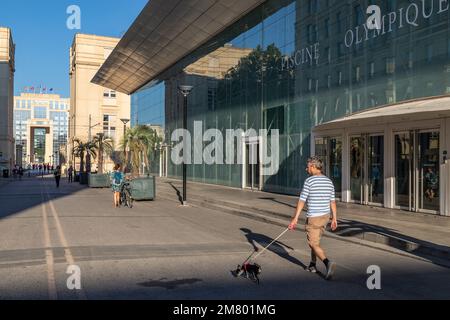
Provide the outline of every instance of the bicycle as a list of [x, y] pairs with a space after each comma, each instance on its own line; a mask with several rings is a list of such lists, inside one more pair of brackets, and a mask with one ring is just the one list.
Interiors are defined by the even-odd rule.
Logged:
[[131, 187], [129, 182], [124, 182], [122, 185], [121, 189], [120, 198], [120, 205], [123, 205], [131, 209], [132, 207], [133, 209], [133, 200], [131, 194]]

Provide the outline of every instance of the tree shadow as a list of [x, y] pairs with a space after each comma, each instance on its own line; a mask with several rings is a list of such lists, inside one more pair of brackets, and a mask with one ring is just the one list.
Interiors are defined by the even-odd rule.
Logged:
[[[279, 241], [275, 241], [267, 250], [272, 252], [276, 254], [280, 257], [284, 259], [305, 269], [306, 267], [301, 261], [294, 257], [290, 255], [286, 248], [290, 250], [294, 250], [293, 248]], [[240, 228], [240, 230], [244, 232], [248, 242], [252, 245], [254, 250], [258, 251], [263, 249], [258, 248], [257, 245], [258, 244], [263, 247], [264, 247], [271, 243], [274, 239], [262, 234], [257, 233], [253, 233], [250, 229], [246, 228]]]

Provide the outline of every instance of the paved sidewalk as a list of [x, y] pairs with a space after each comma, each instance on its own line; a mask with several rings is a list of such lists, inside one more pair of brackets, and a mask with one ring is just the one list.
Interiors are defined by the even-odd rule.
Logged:
[[[335, 233], [327, 232], [328, 236], [338, 236], [349, 240], [364, 241], [379, 244], [398, 249], [410, 254], [427, 259], [440, 264], [449, 265], [450, 261], [450, 217], [447, 217], [374, 207], [340, 203], [338, 203], [338, 212], [339, 228]], [[294, 214], [298, 199], [294, 196], [276, 194], [257, 191], [244, 190], [219, 186], [188, 182], [187, 199], [192, 204], [214, 208], [231, 213], [244, 215], [279, 225], [287, 225]], [[171, 179], [159, 179], [157, 188], [158, 196], [177, 198], [177, 190], [182, 193], [182, 182]], [[304, 222], [304, 214], [300, 220]]]

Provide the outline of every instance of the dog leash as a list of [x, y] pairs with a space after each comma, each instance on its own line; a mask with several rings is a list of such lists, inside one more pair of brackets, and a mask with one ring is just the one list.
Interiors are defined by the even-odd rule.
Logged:
[[257, 252], [255, 251], [247, 258], [243, 264], [244, 265], [246, 265], [250, 260], [254, 260], [258, 257], [265, 251], [275, 242], [282, 237], [285, 233], [289, 231], [289, 228], [285, 228], [287, 229], [285, 230], [276, 238], [268, 245], [261, 250], [253, 259], [250, 258]]

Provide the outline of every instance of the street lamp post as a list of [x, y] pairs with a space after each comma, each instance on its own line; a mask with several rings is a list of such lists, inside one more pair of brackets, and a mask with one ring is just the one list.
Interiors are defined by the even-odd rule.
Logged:
[[187, 205], [187, 175], [186, 154], [186, 149], [191, 146], [187, 146], [187, 139], [186, 135], [187, 125], [187, 111], [188, 97], [194, 87], [186, 85], [180, 85], [179, 89], [184, 98], [183, 111], [183, 127], [184, 131], [183, 144], [184, 144], [183, 151], [183, 206]]
[[126, 159], [126, 145], [125, 140], [127, 124], [130, 122], [130, 119], [128, 119], [122, 118], [124, 119], [119, 119], [123, 122], [124, 126], [123, 134], [124, 142], [124, 158], [124, 162], [123, 169], [125, 173], [126, 169], [127, 164], [125, 163]]

